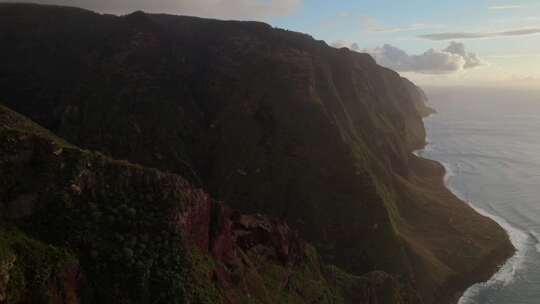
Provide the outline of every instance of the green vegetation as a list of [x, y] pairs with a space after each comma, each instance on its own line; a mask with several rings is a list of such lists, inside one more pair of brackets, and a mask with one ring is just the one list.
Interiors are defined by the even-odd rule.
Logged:
[[[42, 189], [38, 199], [40, 207], [25, 215], [23, 220], [5, 218], [7, 223], [0, 225], [0, 265], [9, 273], [6, 287], [7, 303], [26, 303], [30, 297], [34, 303], [48, 303], [54, 290], [50, 283], [60, 284], [59, 289], [72, 288], [62, 272], [80, 270], [85, 278], [83, 289], [79, 295], [81, 303], [116, 303], [119, 298], [125, 303], [222, 303], [226, 294], [236, 294], [241, 303], [310, 303], [314, 301], [324, 303], [335, 303], [333, 294], [319, 269], [320, 265], [315, 249], [309, 246], [306, 254], [307, 260], [297, 265], [284, 265], [278, 261], [264, 259], [256, 254], [245, 256], [247, 263], [244, 281], [251, 293], [246, 297], [244, 284], [221, 290], [211, 280], [217, 264], [209, 255], [194, 247], [186, 247], [186, 240], [171, 218], [192, 204], [198, 204], [201, 194], [183, 181], [162, 173], [123, 161], [112, 160], [99, 153], [88, 151], [60, 142], [47, 131], [4, 108], [0, 108], [0, 140], [10, 143], [0, 151], [4, 173], [10, 171], [9, 178], [2, 176], [7, 188], [12, 188], [13, 195]], [[20, 154], [22, 150], [34, 151], [23, 159], [9, 159], [10, 153]], [[38, 173], [45, 178], [27, 178]], [[57, 153], [60, 144], [64, 148]]]
[[[68, 271], [77, 266], [77, 260], [75, 256], [66, 250], [30, 238], [15, 228], [5, 224], [0, 229], [0, 276], [4, 275], [4, 282], [0, 279], [0, 291], [5, 288], [4, 300], [6, 304], [27, 303], [50, 303], [52, 298], [51, 291], [51, 285], [60, 284], [56, 279], [61, 272]], [[5, 286], [1, 286], [2, 283], [8, 283]], [[56, 288], [62, 288], [61, 285]]]
[[240, 303], [278, 303], [297, 304], [310, 303], [333, 304], [343, 303], [342, 299], [338, 299], [336, 293], [330, 286], [321, 272], [321, 263], [315, 249], [311, 246], [307, 246], [305, 254], [306, 254], [305, 260], [302, 264], [285, 267], [278, 262], [264, 259], [254, 254], [249, 256], [250, 261], [254, 264], [256, 271], [247, 269], [242, 275], [242, 280], [246, 290], [239, 290], [237, 294]]
[[[209, 269], [203, 267], [206, 258], [190, 253], [191, 249], [184, 249], [181, 233], [168, 219], [183, 201], [196, 200], [191, 191], [177, 194], [166, 201], [152, 198], [161, 193], [150, 184], [148, 190], [139, 189], [146, 178], [151, 182], [157, 172], [124, 162], [110, 160], [100, 154], [81, 150], [65, 143], [47, 131], [3, 106], [0, 110], [0, 139], [10, 145], [3, 146], [4, 172], [12, 171], [10, 176], [2, 176], [6, 191], [10, 187], [12, 192], [36, 191], [43, 189], [38, 199], [41, 207], [23, 221], [14, 221], [26, 234], [7, 224], [0, 225], [0, 264], [7, 268], [14, 257], [15, 263], [10, 267], [7, 291], [7, 303], [20, 303], [32, 299], [33, 303], [48, 303], [50, 284], [56, 273], [79, 259], [89, 285], [81, 296], [83, 303], [116, 303], [119, 298], [126, 303], [217, 303], [219, 297], [215, 287], [209, 284]], [[96, 184], [84, 194], [77, 184], [83, 175]], [[25, 149], [33, 150], [28, 159], [10, 160], [8, 153], [18, 154]], [[52, 179], [27, 178], [36, 174]], [[59, 247], [69, 248], [72, 254], [68, 253]], [[178, 190], [187, 187], [184, 182]], [[123, 175], [124, 179], [117, 179], [117, 175]]]
[[63, 147], [68, 148], [75, 148], [74, 146], [68, 143], [63, 139], [55, 135], [55, 134], [20, 114], [13, 111], [0, 104], [0, 131], [13, 131], [15, 132], [33, 134], [51, 140], [58, 144], [61, 149]]

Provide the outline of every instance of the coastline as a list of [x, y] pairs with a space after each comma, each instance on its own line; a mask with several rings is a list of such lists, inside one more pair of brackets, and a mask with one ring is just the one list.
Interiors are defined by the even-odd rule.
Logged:
[[520, 241], [519, 239], [524, 232], [513, 227], [504, 219], [496, 215], [490, 213], [478, 207], [462, 193], [457, 189], [451, 185], [451, 178], [456, 176], [452, 170], [450, 165], [441, 160], [431, 159], [424, 156], [423, 152], [430, 151], [432, 143], [429, 140], [429, 131], [425, 124], [425, 120], [429, 118], [432, 119], [437, 112], [433, 112], [426, 116], [423, 116], [423, 122], [426, 129], [426, 141], [424, 147], [413, 152], [417, 159], [424, 162], [429, 162], [436, 168], [434, 174], [439, 176], [439, 185], [434, 185], [436, 188], [442, 186], [463, 205], [465, 205], [478, 215], [495, 223], [501, 229], [505, 232], [508, 242], [497, 247], [482, 259], [481, 263], [470, 269], [470, 271], [462, 273], [449, 281], [446, 288], [446, 292], [441, 293], [441, 303], [458, 304], [468, 304], [468, 299], [476, 293], [475, 286], [479, 288], [484, 285], [496, 284], [501, 283], [505, 284], [512, 279], [508, 277], [508, 272], [512, 275], [520, 248]]

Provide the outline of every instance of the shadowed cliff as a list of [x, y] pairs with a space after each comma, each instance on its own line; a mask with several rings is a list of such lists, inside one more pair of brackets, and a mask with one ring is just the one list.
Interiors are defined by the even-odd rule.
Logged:
[[399, 282], [384, 272], [373, 272], [359, 276], [352, 275], [336, 267], [322, 263], [316, 250], [302, 239], [282, 221], [265, 216], [243, 214], [213, 200], [201, 190], [194, 188], [181, 177], [106, 157], [99, 153], [80, 149], [67, 143], [21, 115], [0, 106], [0, 139], [3, 144], [0, 150], [0, 211], [0, 302], [5, 303], [209, 303], [393, 303], [402, 301]]
[[109, 156], [180, 175], [215, 198], [244, 213], [264, 213], [286, 222], [317, 249], [325, 264], [334, 265], [357, 277], [380, 270], [397, 283], [392, 285], [404, 303], [437, 303], [454, 300], [466, 286], [489, 277], [499, 263], [511, 254], [512, 248], [503, 230], [490, 220], [480, 216], [444, 188], [440, 165], [412, 156], [411, 151], [423, 146], [425, 135], [421, 117], [429, 114], [424, 93], [393, 71], [378, 66], [368, 55], [330, 47], [306, 35], [272, 28], [263, 23], [224, 21], [164, 15], [151, 15], [140, 12], [121, 17], [97, 14], [77, 9], [41, 6], [0, 4], [0, 43], [9, 47], [0, 48], [0, 57], [11, 59], [0, 62], [0, 101], [82, 148], [99, 151]]

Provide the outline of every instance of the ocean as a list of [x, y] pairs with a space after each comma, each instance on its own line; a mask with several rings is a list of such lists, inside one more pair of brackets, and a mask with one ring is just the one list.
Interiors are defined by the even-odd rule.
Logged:
[[429, 145], [425, 149], [416, 152], [420, 156], [438, 161], [447, 168], [446, 182], [450, 189], [479, 212], [495, 220], [507, 231], [513, 244], [517, 249], [517, 253], [487, 282], [471, 286], [460, 299], [459, 304], [540, 304], [540, 90], [525, 89], [479, 88], [425, 88], [431, 104], [439, 113], [425, 119]]

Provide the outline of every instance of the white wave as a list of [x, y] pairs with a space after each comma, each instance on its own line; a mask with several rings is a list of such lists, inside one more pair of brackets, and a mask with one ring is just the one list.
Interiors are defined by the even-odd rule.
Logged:
[[439, 161], [438, 162], [444, 167], [445, 171], [445, 174], [443, 178], [444, 183], [447, 188], [458, 197], [463, 200], [465, 200], [460, 193], [451, 188], [450, 183], [450, 178], [455, 176], [454, 170], [452, 168], [449, 164]]
[[429, 136], [428, 138], [427, 135], [425, 140], [426, 144], [423, 148], [416, 150], [415, 150], [412, 152], [415, 156], [420, 157], [421, 157], [425, 154], [434, 150], [434, 146], [432, 142], [430, 141]]
[[[443, 165], [445, 169], [444, 183], [447, 188], [459, 198], [466, 203], [478, 213], [493, 220], [499, 224], [507, 233], [511, 242], [516, 249], [516, 253], [504, 264], [499, 269], [487, 282], [479, 283], [474, 285], [467, 289], [459, 300], [458, 304], [480, 304], [475, 300], [481, 291], [487, 288], [495, 288], [507, 286], [513, 283], [520, 270], [523, 269], [526, 256], [526, 252], [532, 238], [529, 234], [515, 227], [503, 218], [495, 214], [478, 207], [468, 198], [466, 194], [459, 191], [451, 185], [451, 180], [456, 174], [451, 165], [437, 159], [434, 159]], [[433, 143], [430, 142], [426, 147], [427, 149], [416, 151], [414, 152], [428, 158], [430, 151], [433, 151]], [[462, 166], [456, 164], [457, 174], [459, 174]], [[540, 253], [540, 243], [536, 241], [537, 249]], [[428, 135], [430, 133], [429, 127], [426, 127]], [[540, 240], [540, 233], [536, 239]], [[428, 122], [425, 126], [429, 126]]]
[[497, 289], [501, 287], [506, 287], [514, 282], [519, 272], [524, 269], [524, 264], [526, 257], [527, 245], [529, 237], [526, 233], [521, 230], [515, 228], [505, 220], [497, 216], [487, 213], [481, 209], [475, 208], [476, 211], [485, 216], [493, 219], [502, 227], [506, 230], [512, 243], [517, 250], [515, 254], [503, 265], [494, 276], [486, 282], [476, 284], [467, 289], [459, 300], [458, 304], [481, 304], [475, 300], [482, 290], [489, 289]]
[[439, 161], [446, 169], [446, 173], [444, 178], [445, 184], [450, 191], [467, 204], [478, 213], [493, 220], [499, 224], [507, 233], [511, 242], [516, 249], [516, 253], [503, 265], [491, 279], [486, 282], [476, 284], [467, 289], [457, 304], [473, 304], [477, 302], [473, 300], [483, 288], [494, 288], [502, 286], [507, 286], [514, 282], [517, 273], [523, 268], [530, 237], [527, 233], [515, 227], [503, 218], [476, 206], [467, 198], [465, 194], [452, 187], [450, 179], [456, 175], [449, 164]]
[[535, 242], [535, 247], [537, 252], [540, 253], [540, 233], [539, 233], [535, 231], [530, 231], [531, 235], [533, 238]]

